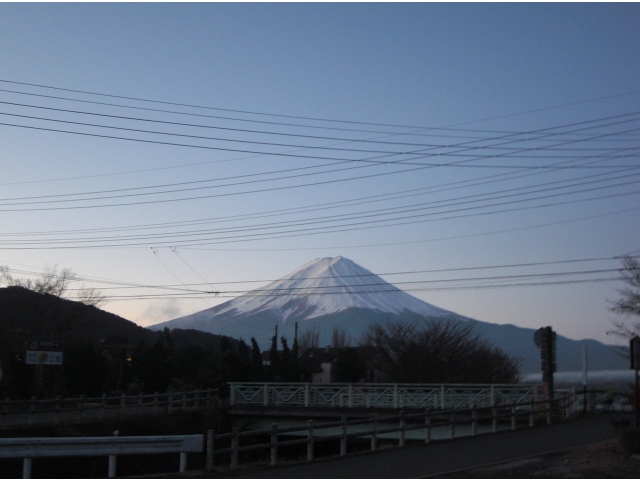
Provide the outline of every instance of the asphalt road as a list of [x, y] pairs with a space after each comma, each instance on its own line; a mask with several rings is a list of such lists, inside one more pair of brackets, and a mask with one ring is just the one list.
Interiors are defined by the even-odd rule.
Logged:
[[461, 438], [457, 440], [436, 442], [426, 445], [422, 444], [337, 457], [260, 469], [231, 471], [227, 469], [212, 472], [210, 478], [223, 476], [227, 478], [417, 478], [435, 476], [476, 467], [494, 464], [559, 451], [613, 438], [619, 436], [619, 430], [612, 424], [612, 420], [620, 419], [623, 415], [601, 414], [592, 414], [586, 417], [562, 423], [489, 435]]

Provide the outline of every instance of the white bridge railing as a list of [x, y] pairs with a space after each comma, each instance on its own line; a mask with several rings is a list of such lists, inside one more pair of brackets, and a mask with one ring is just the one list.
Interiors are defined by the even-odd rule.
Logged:
[[541, 386], [530, 384], [498, 384], [488, 385], [452, 384], [341, 384], [281, 383], [230, 383], [230, 405], [237, 405], [320, 407], [378, 408], [399, 409], [414, 408], [465, 409], [487, 407], [506, 404], [534, 402], [543, 398]]

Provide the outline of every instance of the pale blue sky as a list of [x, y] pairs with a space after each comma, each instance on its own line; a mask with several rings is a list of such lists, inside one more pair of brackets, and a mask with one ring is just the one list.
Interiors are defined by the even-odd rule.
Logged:
[[[378, 274], [613, 257], [639, 249], [637, 151], [640, 146], [640, 7], [635, 4], [134, 4], [1, 4], [0, 13], [0, 87], [0, 205], [0, 265], [37, 273], [46, 263], [72, 268], [82, 276], [148, 285], [215, 283], [191, 288], [229, 292], [205, 299], [145, 298], [146, 294], [174, 294], [173, 290], [110, 290], [108, 284], [86, 282], [112, 296], [137, 295], [144, 298], [114, 299], [104, 307], [144, 326], [205, 308], [262, 283], [221, 283], [275, 279], [318, 257], [342, 255]], [[615, 299], [620, 284], [611, 281], [500, 288], [437, 290], [445, 279], [593, 271], [565, 276], [476, 280], [457, 285], [575, 281], [615, 277], [615, 259], [525, 267], [383, 276], [434, 305], [485, 321], [533, 327], [552, 325], [564, 336], [610, 341], [607, 300]], [[96, 192], [242, 176], [232, 181], [255, 182], [213, 189], [71, 203], [51, 203], [72, 197], [16, 198]], [[205, 225], [123, 231], [122, 227], [214, 218], [206, 228], [241, 227], [234, 235], [261, 235], [267, 222], [305, 222], [282, 229], [275, 239], [245, 238], [196, 240], [185, 232]], [[144, 143], [23, 128], [6, 124], [241, 150], [237, 152]], [[6, 81], [271, 115], [259, 115], [135, 101], [10, 83]], [[417, 195], [338, 207], [322, 204], [403, 192]], [[174, 114], [11, 93], [19, 92], [182, 112]], [[390, 160], [409, 162], [406, 166], [361, 163], [381, 152], [396, 153]], [[419, 163], [442, 163], [462, 160], [481, 167], [434, 167], [404, 172]], [[171, 136], [85, 126], [79, 122], [166, 132]], [[315, 217], [350, 214], [334, 231]], [[447, 212], [429, 218], [425, 203], [440, 201]], [[295, 117], [407, 126], [399, 127], [305, 120]], [[357, 222], [382, 219], [388, 222], [351, 231]], [[569, 169], [524, 169], [571, 161]], [[438, 155], [425, 158], [397, 154], [417, 150]], [[315, 210], [291, 214], [275, 210], [314, 206]], [[187, 196], [221, 194], [226, 196], [166, 202]], [[371, 217], [395, 206], [408, 211]], [[531, 189], [536, 200], [516, 204]], [[361, 168], [319, 175], [318, 170]], [[274, 175], [316, 174], [277, 180]], [[152, 119], [154, 123], [98, 115]], [[195, 139], [193, 135], [227, 139], [223, 141]], [[491, 207], [477, 201], [489, 194]], [[114, 247], [104, 236], [119, 237]], [[157, 203], [131, 205], [146, 198]], [[292, 229], [325, 228], [294, 233]], [[188, 183], [187, 188], [213, 185]], [[104, 207], [113, 201], [128, 205]], [[258, 155], [247, 151], [289, 155]], [[217, 129], [174, 124], [206, 125]]]

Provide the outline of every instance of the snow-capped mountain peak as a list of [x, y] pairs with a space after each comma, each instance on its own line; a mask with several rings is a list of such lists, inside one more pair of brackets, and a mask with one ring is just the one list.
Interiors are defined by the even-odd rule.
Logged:
[[268, 311], [277, 312], [281, 317], [283, 322], [292, 316], [305, 320], [340, 312], [352, 308], [368, 309], [391, 313], [399, 313], [405, 310], [424, 315], [444, 316], [452, 313], [433, 306], [414, 297], [389, 284], [380, 277], [346, 258], [339, 256], [334, 258], [328, 257], [315, 259], [290, 274], [263, 287], [247, 293], [216, 308], [216, 314], [229, 313], [244, 315]]

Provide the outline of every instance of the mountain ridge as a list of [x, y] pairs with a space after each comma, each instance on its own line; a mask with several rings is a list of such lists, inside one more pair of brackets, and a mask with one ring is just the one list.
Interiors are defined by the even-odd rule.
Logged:
[[[472, 323], [477, 332], [482, 334], [487, 340], [508, 354], [522, 359], [521, 368], [522, 373], [532, 373], [540, 370], [539, 351], [533, 343], [533, 329], [480, 321], [437, 307], [412, 296], [387, 282], [377, 275], [341, 256], [318, 258], [273, 282], [217, 306], [148, 327], [153, 330], [168, 328], [190, 328], [246, 340], [254, 337], [264, 350], [268, 347], [278, 325], [281, 335], [293, 340], [293, 323], [298, 322], [301, 332], [308, 330], [319, 331], [320, 345], [329, 345], [334, 327], [340, 328], [356, 342], [373, 323], [389, 321], [438, 320], [450, 319]], [[626, 369], [625, 362], [612, 347], [593, 340], [583, 340], [590, 343], [592, 369]], [[581, 369], [582, 342], [558, 336], [558, 345], [563, 347], [558, 352], [558, 370]]]

